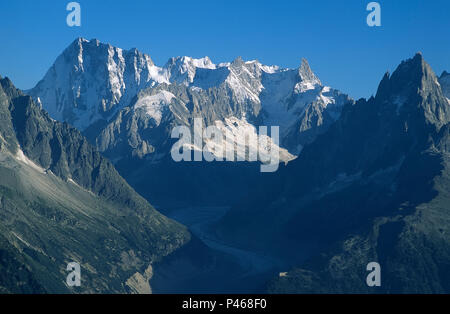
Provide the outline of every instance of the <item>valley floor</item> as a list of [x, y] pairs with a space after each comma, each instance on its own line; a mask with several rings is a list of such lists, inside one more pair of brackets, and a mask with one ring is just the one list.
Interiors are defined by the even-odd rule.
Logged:
[[[150, 282], [154, 293], [250, 293], [265, 292], [267, 281], [276, 277], [278, 273], [286, 270], [287, 266], [280, 261], [260, 253], [237, 247], [219, 238], [214, 231], [214, 224], [227, 212], [228, 208], [220, 207], [191, 207], [174, 209], [164, 213], [169, 217], [187, 226], [195, 237], [201, 244], [184, 252], [176, 253], [155, 266], [155, 275]], [[193, 255], [198, 257], [204, 254], [205, 248], [208, 252], [208, 258], [200, 260], [193, 260]]]

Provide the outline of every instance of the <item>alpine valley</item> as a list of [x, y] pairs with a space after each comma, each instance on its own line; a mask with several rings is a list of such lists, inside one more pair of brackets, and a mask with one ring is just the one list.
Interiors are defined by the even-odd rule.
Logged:
[[[215, 63], [209, 58], [174, 57], [158, 67], [149, 56], [135, 49], [125, 50], [98, 41], [79, 38], [66, 48], [36, 87], [26, 91], [18, 91], [9, 79], [1, 79], [0, 96], [0, 271], [0, 292], [141, 292], [348, 293], [450, 293], [450, 73], [436, 76], [421, 54], [402, 62], [394, 72], [383, 77], [374, 97], [355, 101], [342, 92], [322, 84], [304, 58], [297, 69], [289, 69], [236, 58], [233, 62]], [[176, 125], [194, 129], [194, 119], [201, 119], [203, 127], [213, 125], [234, 136], [234, 141], [217, 143], [223, 152], [244, 145], [257, 145], [263, 139], [258, 127], [279, 126], [280, 168], [274, 173], [260, 173], [261, 156], [256, 162], [244, 154], [239, 162], [174, 162], [170, 151], [176, 141], [170, 134]], [[74, 290], [65, 285], [66, 264], [78, 260], [83, 267], [83, 286]], [[382, 287], [367, 287], [367, 266], [371, 261], [381, 264]], [[183, 149], [193, 152], [210, 148], [206, 139], [200, 146], [184, 144]]]

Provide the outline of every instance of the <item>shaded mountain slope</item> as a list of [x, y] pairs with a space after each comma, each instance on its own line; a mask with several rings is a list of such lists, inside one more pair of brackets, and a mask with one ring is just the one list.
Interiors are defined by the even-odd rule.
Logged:
[[[77, 293], [150, 292], [148, 281], [152, 263], [167, 255], [188, 241], [190, 236], [184, 227], [159, 214], [121, 178], [110, 162], [103, 158], [77, 130], [51, 119], [47, 114], [34, 104], [31, 98], [18, 91], [8, 79], [0, 79], [0, 237], [2, 258], [0, 288], [1, 292], [22, 293], [46, 292], [51, 293]], [[82, 285], [78, 288], [66, 287], [66, 267], [69, 262], [80, 262], [82, 273]]]
[[[386, 74], [380, 84], [376, 97], [349, 105], [344, 108], [340, 119], [313, 143], [305, 147], [300, 157], [282, 169], [279, 173], [256, 188], [257, 192], [239, 205], [221, 222], [220, 231], [232, 239], [247, 239], [248, 246], [264, 246], [300, 266], [287, 275], [273, 282], [269, 291], [276, 292], [448, 292], [450, 253], [449, 225], [450, 220], [448, 131], [450, 118], [450, 106], [435, 75], [421, 55], [417, 54], [414, 58], [403, 62], [392, 75]], [[383, 283], [381, 288], [368, 288], [365, 282], [366, 267], [369, 262], [381, 263]]]

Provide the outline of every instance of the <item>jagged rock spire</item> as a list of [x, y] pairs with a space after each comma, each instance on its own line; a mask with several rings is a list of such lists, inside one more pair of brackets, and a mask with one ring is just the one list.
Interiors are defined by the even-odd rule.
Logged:
[[450, 121], [450, 107], [436, 75], [429, 65], [424, 59], [422, 53], [417, 53], [414, 57], [402, 62], [393, 73], [390, 77], [388, 73], [386, 73], [379, 85], [376, 98], [379, 104], [386, 107], [395, 108], [397, 114], [404, 111], [410, 117], [421, 112], [422, 118], [424, 115], [428, 123], [435, 124], [438, 128]]
[[302, 81], [307, 81], [316, 82], [320, 84], [321, 84], [320, 81], [316, 75], [312, 71], [308, 62], [305, 58], [302, 58], [301, 64], [299, 70], [299, 76], [301, 77]]

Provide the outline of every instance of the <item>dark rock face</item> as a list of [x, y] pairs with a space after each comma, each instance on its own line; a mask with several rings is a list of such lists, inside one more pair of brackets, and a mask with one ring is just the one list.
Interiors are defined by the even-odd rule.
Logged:
[[[413, 58], [402, 63], [392, 75], [386, 74], [380, 84], [376, 97], [344, 107], [341, 118], [310, 145], [306, 146], [299, 158], [288, 165], [276, 176], [261, 184], [254, 196], [238, 206], [223, 220], [221, 230], [232, 239], [245, 238], [252, 247], [267, 240], [272, 251], [297, 261], [298, 266], [285, 277], [273, 281], [269, 291], [280, 293], [291, 292], [382, 292], [449, 292], [450, 238], [448, 233], [450, 213], [448, 138], [450, 104], [444, 94], [436, 76], [420, 54]], [[369, 262], [377, 262], [381, 265], [383, 282], [380, 288], [369, 288], [366, 284], [366, 267]]]
[[450, 99], [450, 73], [444, 71], [439, 79], [439, 82], [441, 86], [443, 92], [447, 99]]
[[[8, 79], [0, 79], [0, 223], [1, 261], [0, 292], [35, 293], [48, 292], [52, 293], [83, 292], [103, 293], [124, 292], [140, 292], [128, 279], [137, 273], [146, 274], [149, 266], [189, 241], [190, 236], [184, 227], [159, 214], [152, 206], [132, 189], [117, 172], [112, 164], [98, 153], [77, 130], [65, 124], [54, 121], [32, 101], [31, 97], [23, 95]], [[66, 267], [69, 262], [79, 262], [82, 269], [82, 287], [72, 289], [66, 286]]]

